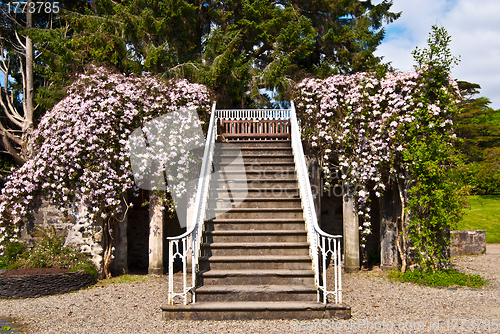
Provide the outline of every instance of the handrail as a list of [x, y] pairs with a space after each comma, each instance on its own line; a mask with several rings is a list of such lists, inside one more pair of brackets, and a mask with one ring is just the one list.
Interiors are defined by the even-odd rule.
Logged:
[[[200, 174], [195, 201], [194, 214], [192, 218], [192, 222], [185, 233], [181, 235], [167, 238], [169, 245], [169, 279], [168, 304], [172, 305], [174, 297], [179, 296], [184, 298], [184, 304], [187, 305], [187, 293], [192, 292], [193, 303], [195, 301], [196, 271], [197, 269], [200, 243], [205, 215], [209, 184], [216, 136], [215, 115], [215, 111], [216, 103], [214, 102], [212, 106], [212, 111], [209, 124]], [[173, 264], [176, 257], [181, 258], [183, 263], [183, 293], [174, 293], [173, 288]], [[191, 251], [192, 260], [191, 279], [192, 277], [191, 286], [187, 286], [187, 257], [190, 249]], [[182, 250], [180, 247], [179, 242], [182, 242]]]
[[[340, 265], [341, 261], [340, 248], [341, 235], [332, 235], [322, 231], [318, 224], [309, 178], [308, 170], [305, 161], [305, 157], [302, 145], [300, 130], [293, 101], [292, 100], [290, 113], [292, 145], [296, 169], [298, 177], [300, 193], [302, 200], [302, 204], [304, 211], [304, 217], [308, 231], [308, 236], [310, 244], [310, 250], [313, 261], [313, 267], [315, 274], [315, 281], [318, 288], [318, 302], [320, 297], [319, 290], [323, 291], [323, 302], [326, 303], [328, 295], [334, 295], [337, 303], [342, 303], [341, 270]], [[327, 256], [331, 255], [334, 262], [335, 291], [328, 291], [326, 282]], [[320, 265], [318, 262], [319, 256], [318, 252], [320, 249], [322, 253], [322, 275], [320, 275]]]

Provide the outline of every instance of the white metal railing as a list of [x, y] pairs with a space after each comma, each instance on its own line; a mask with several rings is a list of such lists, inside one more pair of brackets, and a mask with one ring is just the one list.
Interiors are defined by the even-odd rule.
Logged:
[[290, 119], [290, 109], [222, 109], [216, 111], [216, 117], [220, 119], [236, 120], [255, 119]]
[[[318, 224], [309, 178], [308, 170], [306, 164], [302, 144], [300, 130], [293, 100], [290, 112], [292, 148], [295, 162], [295, 168], [297, 173], [301, 199], [310, 245], [310, 251], [313, 262], [313, 269], [315, 273], [315, 281], [318, 288], [318, 301], [320, 301], [320, 294], [322, 291], [323, 303], [327, 303], [327, 298], [330, 294], [335, 296], [335, 303], [342, 303], [341, 259], [340, 246], [341, 236], [328, 234], [321, 230]], [[334, 276], [334, 290], [330, 291], [327, 287], [327, 269], [329, 256], [333, 264]]]
[[[206, 209], [211, 172], [216, 137], [217, 133], [215, 114], [215, 102], [212, 107], [212, 111], [205, 145], [203, 158], [199, 180], [195, 200], [194, 212], [191, 225], [187, 229], [185, 233], [176, 237], [168, 237], [169, 258], [168, 299], [168, 304], [172, 305], [176, 296], [183, 298], [185, 306], [188, 302], [188, 293], [191, 292], [192, 296], [192, 302], [195, 302], [196, 273], [198, 266], [198, 261]], [[176, 258], [181, 258], [183, 267], [183, 287], [182, 292], [174, 292], [173, 285], [173, 266]], [[191, 257], [191, 282], [189, 286], [187, 267], [189, 257]]]
[[[329, 295], [335, 295], [335, 303], [342, 303], [341, 263], [340, 246], [341, 236], [336, 236], [325, 233], [319, 227], [316, 216], [307, 167], [305, 161], [300, 132], [294, 105], [292, 101], [292, 108], [287, 110], [275, 109], [263, 109], [215, 110], [215, 102], [213, 106], [205, 146], [201, 170], [195, 201], [194, 213], [191, 224], [185, 233], [176, 237], [168, 237], [169, 258], [168, 299], [168, 304], [173, 305], [175, 296], [183, 298], [184, 304], [188, 304], [188, 293], [192, 294], [192, 302], [195, 303], [196, 272], [198, 268], [198, 260], [200, 252], [208, 195], [215, 143], [217, 136], [217, 119], [231, 119], [235, 120], [256, 119], [290, 119], [291, 126], [291, 140], [298, 180], [302, 205], [310, 244], [310, 253], [313, 260], [313, 268], [315, 275], [315, 282], [318, 288], [318, 302], [322, 294], [325, 304]], [[182, 271], [183, 287], [182, 292], [174, 292], [173, 285], [173, 265], [176, 258], [180, 258], [182, 262]], [[334, 291], [328, 291], [327, 286], [327, 276], [328, 258], [332, 260], [334, 273]], [[189, 257], [191, 257], [191, 279], [189, 284], [187, 266]]]

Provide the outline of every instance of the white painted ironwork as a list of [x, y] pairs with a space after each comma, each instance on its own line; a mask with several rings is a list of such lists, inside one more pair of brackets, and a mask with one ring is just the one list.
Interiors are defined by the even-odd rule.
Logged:
[[290, 119], [290, 109], [222, 109], [216, 111], [216, 117], [220, 119], [235, 120], [248, 120], [255, 119], [259, 120], [270, 119]]
[[[322, 293], [323, 303], [327, 303], [327, 299], [329, 295], [335, 295], [335, 303], [342, 303], [341, 265], [340, 244], [341, 236], [327, 234], [319, 227], [315, 211], [314, 203], [310, 185], [309, 176], [302, 145], [300, 130], [294, 105], [292, 101], [290, 112], [292, 148], [295, 162], [295, 168], [297, 173], [301, 199], [309, 239], [311, 256], [313, 260], [313, 269], [315, 273], [315, 281], [318, 288], [318, 302]], [[327, 287], [327, 270], [329, 257], [333, 265], [334, 277], [334, 290], [330, 291]]]
[[[181, 297], [186, 305], [188, 301], [188, 292], [192, 295], [191, 302], [195, 303], [196, 274], [200, 252], [203, 231], [215, 142], [217, 135], [217, 119], [245, 120], [250, 119], [290, 119], [291, 125], [291, 141], [304, 213], [304, 218], [306, 223], [310, 245], [310, 253], [313, 260], [313, 268], [315, 275], [315, 282], [318, 288], [318, 302], [322, 296], [325, 304], [329, 295], [335, 295], [335, 303], [342, 303], [341, 263], [340, 246], [341, 236], [336, 236], [325, 233], [320, 228], [317, 221], [305, 158], [302, 146], [301, 136], [294, 105], [292, 101], [292, 108], [287, 110], [271, 109], [215, 110], [215, 102], [213, 105], [205, 147], [199, 182], [196, 195], [193, 219], [186, 232], [180, 236], [167, 238], [169, 251], [168, 304], [173, 305], [175, 297]], [[183, 292], [174, 292], [173, 285], [173, 265], [176, 258], [181, 259], [182, 263]], [[327, 290], [327, 271], [329, 258], [333, 265], [334, 277], [334, 291]], [[190, 258], [191, 262], [190, 280], [187, 266]]]

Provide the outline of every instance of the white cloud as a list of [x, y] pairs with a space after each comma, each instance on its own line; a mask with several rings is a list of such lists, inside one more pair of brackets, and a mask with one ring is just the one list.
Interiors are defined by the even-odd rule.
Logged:
[[497, 17], [500, 10], [500, 2], [496, 0], [484, 0], [479, 2], [472, 0], [394, 0], [392, 11], [403, 11], [401, 18], [388, 25], [386, 38], [375, 54], [383, 57], [385, 61], [392, 61], [393, 66], [403, 71], [410, 71], [413, 67], [413, 59], [411, 52], [417, 46], [421, 48], [426, 46], [429, 33], [433, 24], [445, 27], [452, 39], [450, 46], [451, 52], [456, 56], [460, 55], [461, 61], [453, 70], [453, 75], [459, 80], [464, 80], [480, 84], [482, 88], [480, 95], [491, 99], [493, 108], [500, 109], [500, 21]]

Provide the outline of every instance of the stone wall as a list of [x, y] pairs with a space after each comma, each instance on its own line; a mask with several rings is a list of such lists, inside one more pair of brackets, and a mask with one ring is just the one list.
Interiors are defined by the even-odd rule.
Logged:
[[34, 230], [38, 229], [53, 233], [59, 237], [65, 238], [65, 245], [74, 247], [86, 253], [90, 254], [94, 263], [101, 274], [102, 268], [103, 251], [102, 224], [90, 224], [84, 217], [86, 207], [81, 206], [74, 204], [69, 208], [69, 214], [65, 215], [57, 206], [52, 204], [46, 199], [40, 199], [32, 213], [33, 218], [27, 223], [25, 228], [22, 233], [24, 240], [30, 243], [32, 238], [31, 236]]
[[454, 230], [456, 231], [451, 231], [451, 239], [450, 254], [451, 256], [460, 255], [467, 255], [484, 254], [486, 251], [486, 234], [485, 230], [468, 230], [460, 231]]
[[96, 279], [91, 275], [85, 272], [81, 271], [79, 272], [72, 272], [60, 274], [42, 274], [34, 275], [12, 276], [6, 276], [0, 275], [0, 298], [27, 298], [36, 297], [59, 294], [81, 289], [96, 283]]

